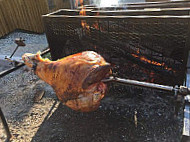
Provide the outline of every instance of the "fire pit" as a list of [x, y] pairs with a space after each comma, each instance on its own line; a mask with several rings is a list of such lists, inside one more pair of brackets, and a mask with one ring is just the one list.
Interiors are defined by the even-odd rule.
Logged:
[[[170, 85], [179, 85], [183, 83], [185, 74], [185, 70], [187, 59], [189, 43], [189, 16], [149, 16], [148, 10], [113, 12], [93, 9], [83, 12], [89, 16], [78, 16], [82, 12], [75, 10], [61, 10], [44, 16], [44, 20], [46, 27], [46, 32], [53, 59], [55, 60], [68, 55], [85, 50], [93, 50], [101, 54], [109, 62], [113, 65], [113, 71], [115, 76], [144, 81]], [[50, 112], [51, 115], [47, 116], [31, 141], [92, 141], [180, 141], [182, 132], [183, 110], [182, 103], [175, 100], [173, 96], [167, 96], [171, 93], [154, 89], [140, 88], [133, 86], [123, 86], [112, 83], [109, 91], [107, 95], [102, 101], [101, 105], [97, 111], [85, 114], [71, 111], [60, 104], [54, 113]], [[124, 15], [139, 15], [141, 12], [148, 16], [121, 16]], [[163, 11], [172, 15], [172, 9]], [[30, 117], [40, 114], [31, 112]], [[157, 14], [153, 13], [149, 15], [159, 15], [159, 11]], [[185, 14], [189, 10], [182, 10]], [[177, 113], [179, 117], [175, 117]], [[36, 122], [36, 117], [33, 118]]]
[[[97, 8], [99, 9], [93, 8], [89, 8], [89, 10], [88, 7], [85, 10], [86, 14], [90, 16], [98, 16], [96, 15], [103, 16], [122, 16], [120, 15], [126, 16], [130, 16], [147, 15], [151, 15], [155, 16], [164, 15], [178, 16], [183, 15], [189, 15], [190, 9], [190, 8], [172, 8], [154, 9], [148, 9], [130, 10], [123, 9], [119, 10], [115, 10], [115, 8]], [[80, 14], [81, 9], [61, 9], [57, 11], [56, 10], [55, 14], [64, 15], [76, 16]]]
[[[46, 34], [51, 51], [52, 59], [55, 60], [59, 59], [65, 56], [87, 50], [92, 50], [97, 52], [102, 55], [105, 59], [113, 65], [113, 74], [120, 77], [142, 81], [168, 85], [173, 86], [183, 84], [186, 73], [186, 67], [189, 48], [189, 24], [190, 16], [180, 16], [183, 15], [189, 15], [188, 9], [180, 8], [163, 8], [159, 11], [155, 9], [150, 10], [127, 10], [123, 6], [115, 8], [115, 7], [98, 8], [88, 6], [87, 8], [83, 7], [82, 10], [66, 10], [62, 9], [52, 13], [43, 16], [43, 18], [46, 30]], [[140, 118], [145, 119], [146, 112], [147, 114], [151, 112], [153, 106], [156, 113], [159, 112], [160, 107], [166, 105], [172, 114], [177, 114], [181, 109], [182, 103], [176, 102], [174, 97], [162, 97], [170, 95], [170, 92], [159, 91], [155, 89], [149, 89], [141, 88], [131, 85], [127, 86], [123, 86], [116, 84], [110, 84], [108, 95], [103, 102], [100, 109], [105, 107], [107, 105], [121, 116], [121, 113], [129, 115], [136, 110], [142, 114], [145, 114]], [[163, 118], [162, 121], [159, 117], [159, 121], [163, 122], [168, 119], [171, 123], [172, 118]], [[113, 107], [118, 106], [114, 102], [119, 102], [120, 107], [116, 107], [118, 111]], [[164, 101], [168, 101], [167, 106], [165, 102], [160, 104], [158, 103]], [[179, 128], [181, 124], [177, 124], [179, 134], [180, 128]], [[158, 129], [154, 127], [155, 133], [156, 133]], [[125, 112], [121, 109], [119, 108], [125, 108]], [[178, 106], [173, 109], [172, 106]], [[166, 139], [170, 141], [171, 137]], [[142, 131], [138, 134], [142, 135]], [[151, 116], [154, 118], [155, 114]], [[162, 96], [161, 100], [158, 99]]]
[[97, 16], [80, 16], [76, 14], [75, 16], [68, 15], [64, 15], [64, 11], [59, 11], [42, 16], [43, 17], [46, 29], [46, 33], [50, 48], [53, 60], [56, 60], [65, 56], [85, 50], [93, 50], [101, 54], [106, 60], [114, 65], [113, 72], [122, 77], [144, 81], [170, 85], [182, 84], [184, 80], [189, 44], [188, 40], [189, 34], [189, 21], [190, 16], [104, 16], [101, 15]]

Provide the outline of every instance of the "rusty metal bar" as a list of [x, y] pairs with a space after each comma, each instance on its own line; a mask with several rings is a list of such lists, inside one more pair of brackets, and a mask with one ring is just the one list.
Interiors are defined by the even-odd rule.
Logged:
[[19, 46], [23, 46], [27, 45], [23, 42], [26, 40], [22, 39], [22, 37], [18, 38], [20, 39], [15, 39], [15, 44], [16, 42], [17, 46], [9, 58], [13, 58], [12, 57], [17, 50]]
[[[6, 131], [7, 139], [8, 141], [11, 137], [11, 134], [7, 123], [4, 115], [0, 107], [0, 118], [2, 121], [5, 131]], [[16, 70], [25, 65], [24, 63], [19, 63], [18, 65], [7, 70], [0, 72], [0, 78]], [[48, 47], [48, 49], [42, 52], [41, 55], [48, 54], [46, 53], [50, 52], [50, 50]]]
[[[16, 66], [11, 68], [4, 71], [0, 72], [0, 78], [16, 70], [25, 65], [24, 63], [20, 63]], [[48, 54], [46, 53], [50, 52], [50, 50], [48, 47], [48, 49], [42, 52], [41, 55]]]
[[17, 46], [9, 58], [13, 58], [12, 57], [17, 50], [19, 46], [17, 44]]
[[124, 84], [131, 85], [146, 87], [150, 88], [159, 89], [167, 91], [173, 91], [174, 88], [171, 86], [160, 85], [158, 84], [150, 83], [138, 81], [135, 80], [125, 79], [114, 77], [110, 77], [109, 79], [101, 80], [104, 82], [115, 82]]
[[12, 67], [9, 69], [5, 70], [1, 72], [0, 73], [0, 78], [16, 70], [25, 65], [24, 63], [19, 63], [17, 66], [13, 67]]
[[163, 85], [158, 84], [145, 82], [133, 80], [128, 79], [124, 79], [116, 77], [110, 77], [110, 78], [102, 80], [102, 82], [106, 82], [105, 83], [109, 82], [113, 82], [120, 83], [126, 85], [131, 85], [143, 87], [149, 88], [162, 90], [165, 91], [171, 91], [169, 92], [173, 91], [175, 94], [176, 96], [178, 93], [182, 95], [186, 95], [190, 93], [190, 88], [188, 88], [184, 86], [179, 86], [181, 87], [175, 86], [176, 87]]

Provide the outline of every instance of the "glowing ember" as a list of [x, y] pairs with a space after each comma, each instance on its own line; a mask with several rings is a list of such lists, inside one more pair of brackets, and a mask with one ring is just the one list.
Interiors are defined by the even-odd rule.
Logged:
[[[81, 5], [82, 3], [82, 8], [79, 13], [79, 15], [84, 16], [86, 15], [86, 11], [84, 5], [83, 4], [83, 0], [80, 0]], [[86, 20], [81, 20], [81, 25], [84, 29], [85, 28], [89, 30], [90, 28], [91, 27], [87, 24]]]
[[[156, 61], [150, 60], [143, 56], [140, 56], [135, 54], [131, 54], [133, 57], [138, 58], [142, 61], [146, 62], [150, 64], [164, 67], [164, 69], [169, 70], [169, 71], [173, 69], [172, 68], [168, 68], [165, 64], [166, 63], [160, 63]], [[138, 53], [140, 52], [138, 51], [137, 51]]]

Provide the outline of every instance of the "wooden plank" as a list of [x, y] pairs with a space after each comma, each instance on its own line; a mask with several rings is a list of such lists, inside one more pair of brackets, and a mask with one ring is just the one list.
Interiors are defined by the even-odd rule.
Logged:
[[29, 24], [27, 20], [26, 21], [27, 16], [25, 10], [24, 12], [25, 8], [23, 5], [23, 3], [24, 5], [23, 0], [17, 0], [19, 4], [19, 5], [20, 19], [23, 24], [21, 28], [20, 26], [21, 29], [27, 30], [28, 24]]
[[43, 0], [43, 8], [42, 6], [43, 13], [41, 14], [45, 14], [49, 13], [49, 8], [47, 0]]
[[25, 25], [25, 22], [22, 11], [21, 2], [20, 0], [15, 0], [17, 6], [16, 10], [18, 15], [18, 21], [19, 19], [18, 23], [19, 21], [19, 27], [17, 28], [22, 29], [24, 29]]
[[44, 31], [43, 23], [42, 20], [41, 16], [43, 12], [42, 10], [43, 6], [43, 1], [41, 0], [37, 0], [38, 5], [39, 4], [37, 8], [38, 10], [40, 22], [41, 27], [40, 28], [38, 32], [41, 33]]
[[8, 1], [3, 0], [2, 2], [1, 0], [0, 8], [2, 11], [3, 16], [5, 20], [6, 24], [8, 28], [9, 33], [10, 32], [14, 30], [15, 28], [15, 26], [13, 22], [11, 17], [11, 13], [8, 6]]
[[0, 27], [2, 27], [0, 31], [0, 34], [1, 36], [5, 34], [4, 32], [3, 25], [1, 21], [1, 17], [2, 18], [0, 15]]
[[[0, 24], [1, 30], [0, 31], [0, 35], [2, 35], [6, 33], [6, 30], [4, 26], [5, 26], [3, 19], [4, 21], [4, 17], [3, 17], [1, 9], [0, 10]], [[0, 3], [1, 5], [1, 0]]]
[[42, 1], [41, 14], [42, 12], [41, 17], [43, 29], [43, 33], [45, 30], [45, 29], [43, 21], [42, 15], [49, 13], [49, 9], [48, 2], [47, 0], [44, 0]]
[[45, 9], [44, 5], [44, 1], [40, 0], [37, 0], [39, 4], [37, 8], [38, 10], [39, 18], [40, 22], [39, 20], [40, 24], [40, 27], [38, 32], [41, 33], [45, 30], [44, 29], [42, 18], [43, 12], [43, 6]]
[[[5, 21], [5, 17], [3, 16], [2, 9], [0, 9], [0, 25], [1, 29], [0, 33], [1, 31], [1, 36], [2, 36], [8, 33], [9, 31]], [[1, 6], [1, 2], [0, 0], [0, 4]]]
[[29, 16], [29, 19], [28, 19], [30, 22], [31, 27], [30, 31], [34, 31], [35, 32], [36, 31], [36, 27], [34, 26], [36, 26], [35, 21], [36, 21], [34, 17], [35, 17], [35, 16], [32, 9], [33, 9], [33, 4], [32, 6], [33, 0], [27, 0], [27, 2], [25, 2], [25, 7], [26, 5], [27, 12]]
[[14, 1], [16, 0], [7, 0], [7, 5], [10, 12], [10, 15], [13, 22], [15, 26], [15, 28], [16, 28], [20, 27], [18, 25], [18, 21], [16, 15], [15, 7], [14, 6]]
[[36, 32], [40, 33], [44, 32], [44, 29], [42, 17], [43, 14], [48, 13], [49, 9], [48, 8], [47, 1], [45, 0], [36, 0], [35, 7], [36, 12], [37, 16], [36, 14], [37, 20], [37, 24], [38, 30], [37, 28], [38, 31]]
[[41, 17], [43, 28], [43, 33], [45, 29], [44, 30], [43, 18], [42, 20], [42, 15], [49, 13], [49, 8], [47, 0], [43, 0], [42, 2], [41, 13]]
[[[1, 28], [0, 33], [0, 37], [16, 29], [21, 29], [40, 33], [44, 32], [44, 28], [43, 24], [42, 15], [45, 14], [49, 13], [49, 8], [47, 0], [4, 0], [0, 0], [0, 26]], [[56, 7], [55, 9], [63, 8], [64, 6], [64, 2], [61, 0], [54, 0]]]
[[22, 18], [26, 21], [25, 25], [26, 23], [25, 30], [32, 31], [32, 27], [33, 29], [31, 22], [30, 22], [32, 18], [31, 19], [31, 15], [28, 10], [28, 1], [22, 0], [23, 5], [22, 3], [22, 9], [24, 14], [24, 18]]
[[41, 32], [43, 28], [42, 25], [41, 16], [39, 8], [40, 6], [40, 1], [36, 0], [36, 1], [33, 6], [34, 6], [35, 15], [36, 23], [37, 31], [35, 32], [40, 33]]
[[20, 26], [19, 18], [17, 10], [17, 7], [16, 0], [9, 0], [9, 1], [11, 8], [13, 19], [15, 20], [14, 24], [16, 24], [16, 28], [17, 30]]
[[16, 7], [15, 7], [17, 12], [16, 12], [18, 17], [17, 18], [18, 22], [17, 20], [19, 27], [18, 25], [18, 29], [22, 29], [24, 26], [24, 21], [26, 20], [23, 20], [23, 16], [21, 12], [20, 0], [19, 2], [19, 0], [15, 0], [15, 3]]
[[32, 1], [31, 4], [31, 8], [33, 9], [30, 9], [30, 12], [34, 14], [34, 16], [31, 22], [33, 22], [35, 26], [35, 31], [33, 32], [38, 32], [40, 24], [39, 26], [39, 18], [38, 14], [37, 5], [36, 6], [37, 3]]

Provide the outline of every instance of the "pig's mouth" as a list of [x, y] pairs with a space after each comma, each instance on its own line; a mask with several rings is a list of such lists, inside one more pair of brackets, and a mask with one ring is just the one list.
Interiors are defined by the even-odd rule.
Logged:
[[84, 80], [82, 84], [82, 88], [85, 89], [89, 88], [92, 84], [93, 86], [97, 83], [100, 83], [102, 79], [103, 79], [109, 76], [111, 71], [111, 66], [108, 62], [106, 65], [100, 66], [97, 67], [92, 70]]

